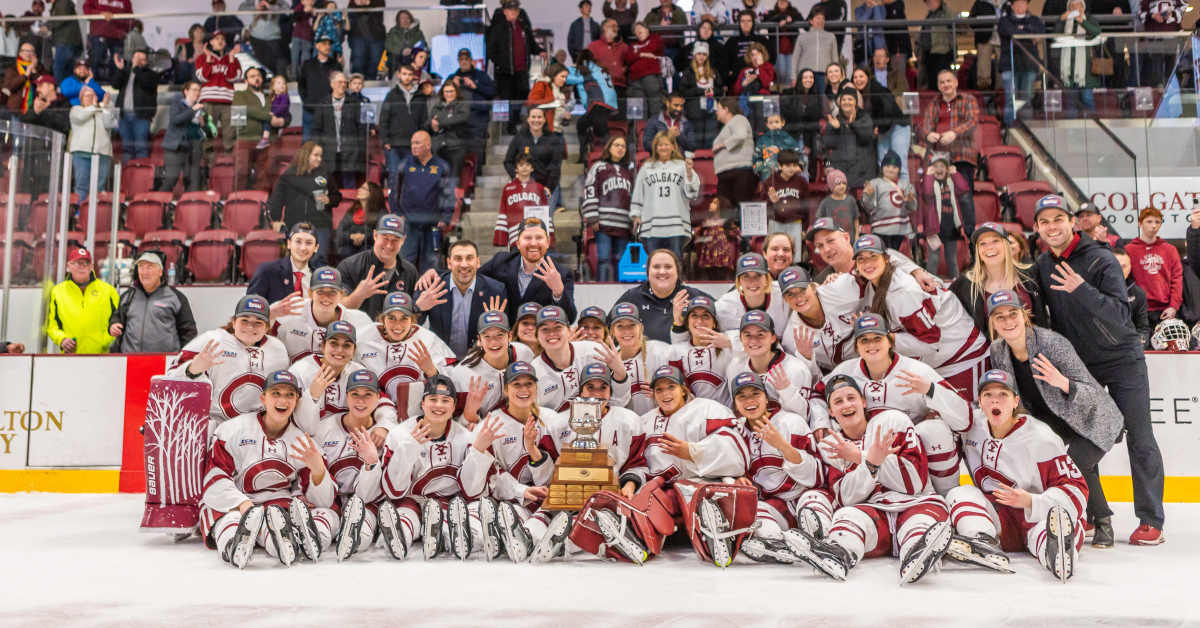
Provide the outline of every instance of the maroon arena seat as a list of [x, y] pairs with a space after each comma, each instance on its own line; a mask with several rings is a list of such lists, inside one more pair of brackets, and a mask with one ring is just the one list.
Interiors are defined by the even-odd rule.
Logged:
[[1025, 229], [1033, 231], [1035, 224], [1033, 218], [1037, 201], [1044, 195], [1054, 193], [1053, 189], [1048, 183], [1041, 181], [1019, 181], [1006, 186], [1006, 191], [1014, 206], [1016, 217]]
[[234, 260], [236, 253], [236, 233], [225, 229], [204, 230], [196, 234], [190, 247], [187, 267], [193, 278], [199, 282], [215, 282], [230, 278], [230, 272], [234, 266]]
[[274, 260], [282, 256], [282, 245], [284, 241], [284, 235], [278, 231], [263, 229], [265, 230], [254, 230], [247, 234], [243, 243], [240, 268], [241, 274], [247, 278], [252, 277], [262, 263]]
[[986, 164], [989, 179], [998, 187], [1003, 187], [1018, 181], [1025, 181], [1028, 177], [1028, 163], [1024, 153], [1019, 147], [1013, 146], [1001, 145], [982, 149], [980, 152]]
[[166, 212], [166, 204], [156, 199], [139, 197], [129, 203], [126, 208], [126, 227], [140, 237], [151, 231], [162, 229]]
[[1002, 220], [1000, 200], [995, 185], [987, 181], [974, 181], [974, 200], [976, 224], [984, 222], [998, 222]]
[[174, 263], [177, 269], [181, 268], [181, 261], [184, 257], [185, 243], [187, 236], [183, 231], [174, 229], [170, 230], [157, 230], [145, 234], [138, 247], [138, 251], [153, 250], [158, 250], [163, 252], [167, 259], [168, 264]]
[[221, 223], [222, 228], [231, 230], [237, 233], [238, 237], [244, 238], [252, 231], [262, 226], [263, 210], [263, 204], [255, 200], [245, 199], [227, 200], [223, 206]]
[[263, 204], [267, 203], [269, 196], [269, 192], [258, 190], [241, 190], [232, 192], [226, 196], [226, 200], [254, 200]]
[[155, 172], [155, 164], [149, 159], [132, 159], [122, 164], [122, 176], [121, 189], [126, 198], [133, 198], [142, 193], [154, 190]]
[[192, 199], [194, 200], [182, 200], [177, 203], [174, 216], [174, 228], [181, 230], [193, 237], [200, 232], [209, 229], [211, 225], [214, 211], [214, 203], [206, 200]]

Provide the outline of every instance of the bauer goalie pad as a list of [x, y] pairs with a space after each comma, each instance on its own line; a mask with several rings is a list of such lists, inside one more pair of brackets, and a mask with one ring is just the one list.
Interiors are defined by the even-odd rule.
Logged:
[[199, 504], [209, 448], [209, 410], [211, 399], [211, 385], [207, 382], [156, 376], [151, 381], [143, 428], [146, 487], [145, 509], [141, 525], [142, 531], [158, 531], [172, 533], [186, 533], [195, 529], [199, 522]]
[[[695, 551], [704, 562], [713, 562], [708, 542], [710, 538], [723, 540], [731, 538], [729, 561], [735, 557], [744, 538], [754, 530], [757, 512], [757, 487], [729, 483], [683, 480], [678, 480], [673, 484], [681, 509], [684, 526]], [[701, 502], [708, 499], [717, 505], [727, 524], [724, 529], [712, 530], [702, 524], [699, 511]]]
[[577, 516], [568, 538], [581, 549], [599, 556], [629, 562], [629, 559], [614, 549], [606, 546], [605, 538], [593, 514], [594, 510], [607, 509], [624, 518], [636, 537], [644, 544], [649, 558], [661, 553], [666, 538], [676, 530], [675, 520], [680, 513], [674, 492], [664, 488], [665, 484], [660, 477], [646, 483], [630, 500], [612, 491], [601, 491], [594, 494], [587, 500]]

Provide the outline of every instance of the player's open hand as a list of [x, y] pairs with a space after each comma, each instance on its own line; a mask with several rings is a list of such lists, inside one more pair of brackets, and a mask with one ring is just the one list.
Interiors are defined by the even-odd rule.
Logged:
[[372, 438], [373, 434], [368, 434], [365, 429], [358, 427], [353, 430], [350, 435], [351, 439], [350, 446], [367, 465], [373, 465], [379, 462], [379, 452], [377, 447]]
[[793, 331], [793, 337], [795, 344], [797, 353], [808, 360], [812, 360], [814, 353], [815, 332], [811, 328], [806, 325], [796, 325]]
[[858, 464], [862, 462], [863, 458], [861, 449], [854, 443], [845, 439], [838, 431], [831, 431], [832, 439], [826, 440], [825, 445], [829, 451], [832, 458], [845, 461], [854, 464]]
[[325, 463], [321, 452], [311, 437], [305, 434], [296, 441], [291, 446], [290, 456], [294, 459], [303, 462], [308, 469], [315, 474], [325, 471]]
[[691, 461], [692, 459], [689, 442], [680, 439], [670, 434], [664, 434], [659, 441], [659, 445], [663, 450], [666, 453], [682, 460], [686, 460]]
[[476, 436], [472, 446], [478, 451], [482, 453], [486, 452], [497, 439], [501, 437], [502, 422], [499, 416], [493, 416], [480, 422], [476, 428], [475, 433]]
[[537, 418], [531, 415], [527, 420], [522, 430], [523, 444], [533, 463], [537, 463], [541, 461], [543, 454], [538, 446], [538, 429]]
[[272, 322], [283, 316], [297, 315], [303, 313], [304, 309], [304, 300], [301, 292], [297, 291], [290, 294], [286, 297], [270, 305], [269, 310], [269, 317]]
[[992, 494], [1000, 504], [1014, 508], [1027, 509], [1032, 506], [1032, 495], [1023, 489], [1004, 485], [1000, 485], [993, 490]]
[[1086, 283], [1082, 276], [1075, 272], [1071, 266], [1065, 262], [1060, 262], [1056, 268], [1056, 272], [1051, 273], [1051, 279], [1055, 282], [1050, 289], [1070, 293], [1074, 292], [1079, 286]]
[[897, 378], [901, 380], [899, 385], [904, 390], [903, 395], [918, 394], [927, 395], [931, 391], [932, 385], [931, 381], [917, 374], [902, 368], [897, 374]]
[[896, 437], [896, 432], [891, 429], [885, 430], [881, 427], [877, 432], [876, 437], [869, 446], [866, 453], [866, 460], [876, 466], [880, 465], [887, 456], [896, 453], [902, 449], [903, 442], [893, 445]]
[[478, 423], [480, 419], [479, 412], [481, 408], [484, 397], [487, 391], [487, 384], [481, 376], [472, 376], [469, 381], [468, 392], [464, 402], [464, 406], [462, 415], [465, 420], [472, 424]]

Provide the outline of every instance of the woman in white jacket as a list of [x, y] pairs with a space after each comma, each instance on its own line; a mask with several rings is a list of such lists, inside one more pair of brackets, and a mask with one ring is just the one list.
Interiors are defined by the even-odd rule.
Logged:
[[675, 141], [665, 133], [658, 133], [652, 141], [652, 155], [639, 170], [634, 186], [630, 212], [635, 236], [639, 238], [647, 253], [664, 247], [674, 252], [677, 258], [682, 257], [682, 250], [692, 232], [690, 203], [700, 196], [700, 178], [694, 169], [692, 158], [684, 159]]
[[112, 146], [109, 128], [115, 123], [115, 108], [109, 106], [109, 96], [105, 94], [103, 100], [91, 89], [84, 85], [80, 93], [80, 104], [71, 108], [69, 114], [71, 129], [69, 140], [69, 150], [72, 156], [73, 190], [81, 202], [86, 198], [89, 191], [91, 160], [94, 154], [100, 155], [97, 189], [102, 190], [106, 187], [111, 164]]

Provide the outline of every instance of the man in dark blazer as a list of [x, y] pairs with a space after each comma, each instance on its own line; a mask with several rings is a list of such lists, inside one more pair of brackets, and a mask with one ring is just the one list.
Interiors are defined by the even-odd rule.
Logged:
[[309, 282], [313, 269], [308, 265], [318, 248], [315, 229], [310, 223], [300, 222], [292, 226], [287, 243], [288, 256], [261, 264], [247, 287], [247, 294], [256, 294], [262, 296], [270, 303], [276, 303], [294, 293], [299, 293], [303, 298], [308, 296]]
[[433, 283], [429, 288], [416, 292], [414, 305], [420, 314], [427, 316], [428, 326], [433, 333], [443, 339], [461, 360], [475, 343], [478, 319], [483, 312], [489, 309], [503, 309], [506, 305], [507, 291], [503, 283], [478, 273], [480, 265], [477, 246], [469, 240], [460, 240], [452, 244], [447, 252], [447, 259], [450, 270], [441, 272], [429, 271], [426, 276]]
[[518, 308], [524, 303], [534, 302], [543, 306], [556, 305], [562, 308], [570, 320], [574, 321], [577, 313], [573, 292], [574, 285], [573, 274], [568, 268], [561, 266], [547, 256], [551, 244], [545, 225], [540, 219], [533, 218], [524, 220], [517, 241], [517, 250], [497, 254], [479, 270], [479, 274], [491, 278], [505, 285], [508, 297], [506, 312], [510, 321], [515, 321]]
[[355, 188], [359, 186], [361, 177], [366, 168], [366, 127], [361, 121], [362, 96], [348, 91], [348, 81], [346, 75], [340, 71], [331, 73], [329, 80], [331, 94], [315, 102], [313, 109], [313, 121], [311, 129], [311, 139], [317, 141], [323, 147], [323, 163], [334, 181], [343, 188]]

